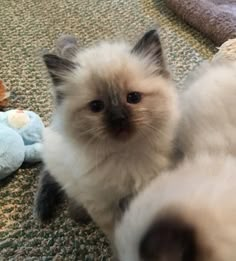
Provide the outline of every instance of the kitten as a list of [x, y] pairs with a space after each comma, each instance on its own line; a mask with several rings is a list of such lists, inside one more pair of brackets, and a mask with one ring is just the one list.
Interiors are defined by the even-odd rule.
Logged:
[[235, 199], [236, 187], [236, 112], [235, 108], [236, 88], [236, 62], [223, 64], [217, 63], [203, 66], [197, 74], [197, 79], [193, 81], [190, 87], [181, 97], [182, 117], [179, 129], [179, 144], [186, 154], [185, 158], [176, 169], [165, 172], [154, 180], [131, 203], [118, 226], [115, 235], [116, 248], [121, 261], [158, 261], [162, 260], [171, 261], [236, 261], [236, 203]]
[[159, 37], [156, 30], [151, 30], [145, 34], [133, 48], [125, 42], [103, 42], [95, 46], [75, 53], [73, 59], [67, 59], [51, 54], [44, 55], [44, 60], [54, 85], [54, 89], [57, 105], [51, 126], [44, 132], [44, 161], [47, 169], [55, 180], [64, 189], [68, 196], [86, 208], [89, 214], [108, 237], [112, 239], [114, 223], [117, 217], [117, 211], [120, 199], [138, 191], [162, 170], [170, 167], [174, 141], [179, 114], [176, 90], [173, 85], [165, 64]]

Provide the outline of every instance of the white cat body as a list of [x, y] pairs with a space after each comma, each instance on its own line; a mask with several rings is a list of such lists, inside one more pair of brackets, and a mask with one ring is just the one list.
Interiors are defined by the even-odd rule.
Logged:
[[223, 152], [230, 153], [236, 156], [236, 111], [235, 107], [236, 95], [236, 62], [230, 62], [223, 64], [215, 63], [202, 65], [196, 73], [195, 80], [185, 92], [181, 96], [182, 115], [183, 115], [178, 136], [181, 144], [180, 145], [185, 154], [189, 156], [202, 151], [207, 151], [212, 153]]
[[[196, 74], [195, 79], [181, 96], [182, 118], [179, 127], [178, 143], [186, 155], [185, 159], [181, 162], [177, 168], [163, 173], [153, 181], [135, 198], [120, 224], [118, 226], [115, 234], [117, 250], [121, 261], [135, 261], [162, 260], [171, 261], [175, 260], [202, 261], [232, 261], [236, 260], [236, 172], [236, 62], [222, 64], [218, 63], [203, 66]], [[163, 232], [163, 222], [166, 225], [166, 233]], [[170, 255], [172, 250], [176, 251], [174, 257]], [[185, 235], [190, 227], [191, 235]], [[167, 246], [160, 242], [170, 242]], [[163, 236], [158, 239], [158, 233]], [[168, 223], [170, 219], [172, 223]]]

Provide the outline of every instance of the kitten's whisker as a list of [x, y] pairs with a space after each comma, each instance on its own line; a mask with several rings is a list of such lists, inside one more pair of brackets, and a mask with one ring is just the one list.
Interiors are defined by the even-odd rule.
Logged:
[[151, 140], [149, 135], [147, 135], [140, 129], [139, 131], [144, 138], [146, 138], [150, 145], [150, 147], [153, 147], [153, 142]]
[[146, 121], [147, 119], [147, 118], [143, 116], [141, 117], [132, 119], [131, 121], [133, 122], [140, 121], [141, 122], [142, 121]]
[[85, 146], [87, 147], [93, 143], [93, 142], [98, 140], [99, 136], [97, 135], [93, 135], [86, 144]]
[[97, 173], [98, 169], [98, 162], [99, 164], [98, 159], [99, 158], [98, 155], [99, 147], [101, 146], [98, 146], [102, 143], [101, 139], [99, 139], [95, 147], [95, 170]]
[[160, 132], [162, 131], [160, 129], [153, 126], [149, 124], [145, 124], [147, 127], [155, 131]]
[[138, 112], [144, 112], [151, 111], [149, 109], [145, 108], [138, 108], [133, 111]]
[[158, 110], [157, 109], [143, 108], [138, 108], [133, 111], [139, 113], [142, 112], [158, 112]]
[[154, 126], [146, 125], [147, 129], [147, 131], [149, 131], [151, 136], [151, 133], [153, 135], [157, 134], [161, 136], [165, 136], [166, 135], [162, 130], [152, 127]]
[[83, 132], [81, 132], [80, 131], [79, 136], [87, 135], [85, 134], [91, 133], [89, 134], [98, 133], [100, 131], [106, 129], [103, 127], [99, 127], [101, 128], [92, 128], [87, 130]]
[[145, 122], [145, 119], [138, 119], [136, 120], [132, 120], [131, 123], [142, 123], [140, 124], [144, 123], [144, 124], [148, 121], [146, 120]]
[[160, 129], [155, 127], [148, 122], [143, 120], [137, 119], [139, 120], [131, 121], [139, 124], [139, 126], [143, 126], [146, 127], [146, 130], [149, 131], [150, 135], [154, 135], [157, 134], [161, 136], [163, 136], [166, 134]]

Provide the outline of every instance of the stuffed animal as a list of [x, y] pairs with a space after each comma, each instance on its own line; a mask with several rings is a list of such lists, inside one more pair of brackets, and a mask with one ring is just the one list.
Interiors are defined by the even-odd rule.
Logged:
[[0, 180], [6, 177], [15, 171], [21, 166], [23, 162], [34, 163], [41, 161], [42, 143], [42, 133], [44, 128], [44, 124], [38, 115], [31, 111], [15, 110], [10, 110], [5, 112], [0, 112]]

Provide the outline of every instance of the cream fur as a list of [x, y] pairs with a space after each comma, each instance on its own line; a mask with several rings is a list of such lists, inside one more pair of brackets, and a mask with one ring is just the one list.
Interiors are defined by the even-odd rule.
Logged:
[[[44, 161], [47, 168], [64, 189], [68, 195], [84, 206], [95, 221], [99, 225], [109, 238], [112, 238], [113, 230], [118, 202], [121, 198], [139, 190], [152, 179], [159, 174], [161, 170], [169, 167], [173, 140], [175, 135], [179, 114], [175, 89], [170, 81], [160, 75], [154, 73], [156, 67], [148, 57], [141, 57], [131, 54], [129, 45], [122, 43], [101, 43], [101, 44], [79, 53], [73, 61], [80, 64], [78, 69], [63, 76], [66, 80], [66, 84], [59, 87], [66, 95], [65, 100], [61, 106], [56, 110], [54, 119], [50, 127], [45, 130], [44, 137]], [[87, 103], [94, 99], [102, 86], [98, 85], [100, 80], [104, 82], [111, 82], [118, 86], [120, 92], [135, 91], [140, 91], [144, 94], [143, 101], [133, 109], [135, 120], [142, 116], [142, 121], [136, 124], [137, 132], [129, 139], [124, 142], [115, 140], [108, 137], [105, 131], [94, 141], [86, 140], [80, 135], [94, 127], [103, 127], [98, 116], [92, 115], [87, 108]]]
[[167, 173], [155, 179], [147, 189], [136, 198], [128, 211], [125, 215], [121, 225], [117, 228], [116, 235], [117, 250], [121, 261], [141, 261], [139, 254], [139, 244], [144, 234], [152, 223], [163, 215], [168, 215], [167, 211], [171, 211], [181, 217], [187, 222], [193, 225], [197, 231], [199, 241], [202, 248], [208, 250], [207, 254], [202, 253], [197, 261], [232, 261], [236, 260], [235, 244], [236, 244], [236, 205], [235, 201], [236, 181], [236, 161], [234, 157], [222, 155], [213, 156], [208, 154], [201, 154], [190, 161], [189, 158], [175, 170]]
[[236, 203], [235, 199], [236, 191], [236, 160], [235, 156], [236, 148], [236, 112], [235, 108], [236, 92], [236, 63], [204, 65], [197, 74], [190, 87], [183, 95], [181, 102], [183, 116], [179, 130], [179, 143], [188, 157], [175, 169], [164, 173], [158, 177], [141, 193], [136, 198], [125, 215], [121, 223], [116, 227], [115, 240], [120, 261], [141, 261], [139, 254], [139, 245], [142, 238], [153, 222], [169, 211], [177, 214], [195, 227], [200, 245], [208, 251], [202, 252], [196, 261], [236, 261]]
[[220, 151], [236, 155], [236, 115], [235, 111], [236, 89], [236, 62], [228, 63], [224, 64], [217, 63], [203, 65], [195, 74], [195, 78], [190, 86], [181, 97], [182, 114], [183, 116], [178, 137], [180, 142], [180, 146], [188, 156], [193, 155], [202, 151], [207, 151], [213, 153]]

